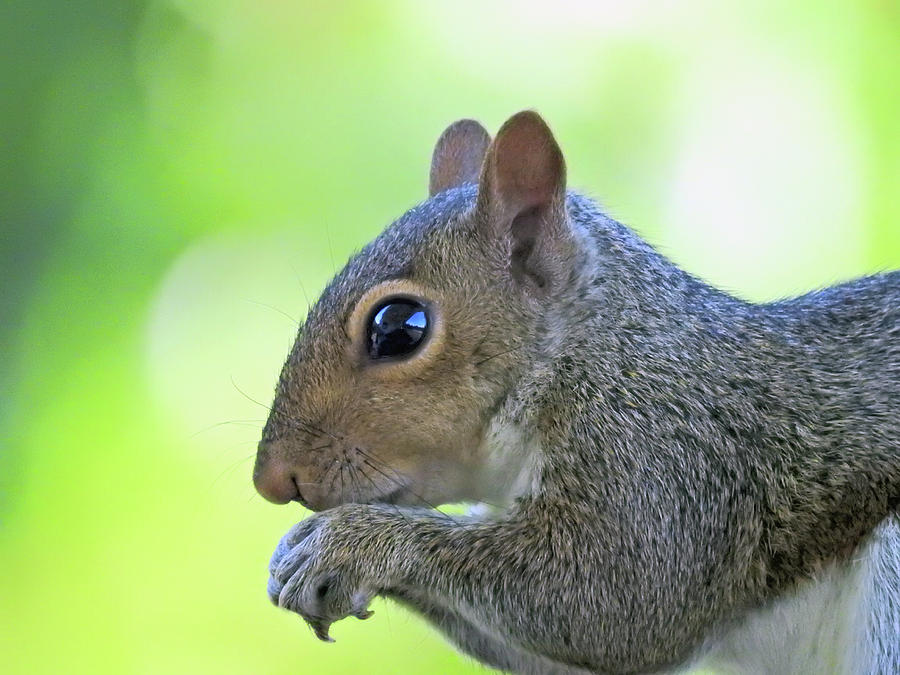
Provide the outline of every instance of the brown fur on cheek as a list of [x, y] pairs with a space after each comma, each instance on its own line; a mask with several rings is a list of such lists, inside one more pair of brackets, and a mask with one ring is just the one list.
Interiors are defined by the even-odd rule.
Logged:
[[[471, 337], [484, 327], [458, 322], [451, 331], [445, 323], [445, 317], [460, 318], [463, 299], [449, 298], [435, 290], [407, 280], [392, 280], [372, 287], [357, 302], [339, 335], [350, 339], [329, 339], [322, 326], [302, 337], [314, 344], [300, 344], [294, 349], [300, 357], [287, 363], [274, 409], [283, 413], [281, 456], [295, 471], [303, 502], [318, 510], [349, 502], [394, 502], [427, 506], [479, 497], [470, 493], [479, 469], [478, 455], [488, 421], [489, 399], [472, 384], [477, 373], [471, 364]], [[379, 362], [369, 359], [365, 347], [366, 328], [375, 306], [393, 297], [412, 297], [429, 308], [429, 335], [420, 349], [408, 358]], [[326, 347], [344, 358], [316, 358]]]
[[470, 485], [478, 467], [477, 450], [480, 446], [487, 420], [483, 418], [483, 403], [471, 395], [446, 396], [447, 387], [466, 377], [453, 366], [453, 354], [444, 353], [435, 360], [428, 372], [415, 379], [387, 384], [382, 380], [382, 372], [369, 378], [370, 372], [360, 372], [351, 402], [340, 423], [372, 476], [401, 484], [406, 488], [404, 502], [418, 501], [424, 505], [468, 498], [464, 487]]

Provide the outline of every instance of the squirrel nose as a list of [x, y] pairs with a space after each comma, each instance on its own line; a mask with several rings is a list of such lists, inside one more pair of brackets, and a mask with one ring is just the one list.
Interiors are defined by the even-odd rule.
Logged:
[[259, 494], [267, 500], [276, 504], [285, 504], [300, 497], [295, 475], [290, 465], [276, 456], [271, 456], [266, 444], [263, 440], [259, 445], [253, 475], [254, 486]]

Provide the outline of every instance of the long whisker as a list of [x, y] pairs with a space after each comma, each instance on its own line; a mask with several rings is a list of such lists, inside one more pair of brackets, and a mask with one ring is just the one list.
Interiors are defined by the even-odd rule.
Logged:
[[292, 261], [288, 260], [288, 263], [295, 275], [295, 277], [306, 301], [308, 311], [311, 307], [311, 304], [309, 296], [306, 291], [300, 275], [299, 271]]
[[234, 388], [242, 395], [248, 400], [258, 405], [266, 410], [271, 413], [272, 411], [271, 407], [264, 404], [250, 396], [239, 387], [236, 383], [232, 375], [230, 379]]
[[[372, 450], [365, 451], [360, 448], [356, 448], [359, 452], [369, 459], [383, 466], [401, 477], [400, 481], [394, 481], [400, 484], [402, 480], [408, 480], [408, 476], [397, 470], [376, 456]], [[417, 498], [432, 509], [437, 510], [437, 507], [432, 505], [419, 495], [407, 488], [412, 495]], [[480, 502], [494, 508], [499, 509], [504, 507], [495, 503], [489, 502], [482, 499]]]
[[278, 411], [272, 411], [276, 414], [279, 414], [290, 423], [295, 425], [303, 431], [307, 433], [320, 435], [326, 435], [337, 441], [342, 441], [342, 438], [321, 428], [299, 419]]
[[348, 470], [354, 490], [355, 495], [354, 500], [359, 503], [363, 493], [362, 488], [358, 479], [358, 471], [353, 462], [349, 461], [347, 465], [348, 466]]
[[363, 462], [373, 469], [389, 481], [394, 484], [401, 488], [405, 489], [406, 485], [399, 480], [387, 474], [374, 464], [372, 464], [369, 460], [364, 458]]
[[460, 523], [448, 514], [442, 512], [433, 504], [411, 489], [408, 485], [408, 477], [383, 462], [372, 457], [372, 460], [382, 464], [387, 468], [407, 480], [400, 480], [390, 477], [369, 461], [368, 456], [365, 452], [358, 448], [357, 449], [364, 457], [363, 461], [376, 471], [408, 492], [419, 501], [431, 509], [436, 513], [456, 524]]
[[305, 482], [301, 481], [296, 481], [295, 479], [295, 484], [299, 486], [303, 485], [310, 486], [320, 486], [322, 482], [313, 481], [309, 481]]
[[410, 478], [376, 456], [373, 451], [367, 451], [358, 447], [356, 449], [365, 459], [380, 465], [394, 474], [397, 478], [393, 478], [386, 476], [402, 487], [405, 487]]
[[371, 483], [376, 493], [381, 492], [381, 488], [377, 485], [365, 471], [361, 466], [359, 470], [362, 475]]
[[215, 478], [210, 485], [210, 489], [215, 488], [216, 483], [226, 475], [234, 471], [238, 466], [255, 457], [255, 453], [246, 456], [233, 462], [224, 468]]
[[312, 436], [326, 435], [336, 441], [340, 442], [344, 439], [342, 437], [333, 433], [273, 408], [270, 408], [270, 413], [281, 417], [288, 425]]
[[270, 309], [284, 316], [292, 321], [297, 327], [302, 327], [301, 322], [289, 314], [278, 308], [268, 304], [247, 298], [243, 298], [246, 302]]
[[298, 425], [301, 429], [307, 427], [316, 433], [323, 433], [339, 440], [336, 436], [302, 421], [273, 408], [272, 406], [268, 406], [255, 399], [245, 392], [237, 385], [232, 375], [230, 379], [233, 386], [236, 390], [248, 400], [258, 405], [266, 410], [270, 414], [274, 414], [279, 416], [291, 423]]
[[262, 428], [262, 424], [265, 420], [230, 420], [213, 424], [199, 430], [188, 437], [192, 439], [203, 433], [205, 433], [213, 429], [226, 425], [245, 426], [249, 426], [257, 428]]
[[[379, 487], [372, 479], [364, 469], [363, 467], [359, 467], [359, 471], [372, 485], [375, 490], [376, 495], [381, 491]], [[403, 512], [399, 506], [395, 505], [387, 505], [389, 506], [393, 506], [395, 511], [406, 521], [407, 525], [411, 526], [411, 522]]]
[[329, 253], [329, 257], [334, 271], [336, 272], [336, 267], [333, 252], [330, 233], [330, 229], [326, 220], [325, 230]]
[[[328, 493], [333, 494], [336, 485], [341, 471], [341, 463], [339, 458], [335, 458], [323, 474], [323, 479], [330, 471], [331, 477], [329, 484]], [[331, 468], [338, 464], [338, 470], [336, 472]]]
[[477, 367], [495, 358], [509, 354], [522, 348], [522, 346], [518, 346], [501, 352], [490, 356], [476, 362], [475, 365]]
[[473, 356], [478, 353], [490, 334], [494, 333], [495, 322], [495, 318], [493, 315], [488, 326], [488, 330], [485, 331], [483, 336], [476, 345], [473, 351]]
[[351, 490], [351, 499], [353, 503], [359, 503], [360, 494], [358, 490], [355, 478], [353, 472], [352, 464], [348, 460], [347, 464], [348, 474]]
[[234, 388], [247, 399], [267, 410], [269, 414], [274, 414], [279, 416], [288, 422], [309, 433], [323, 434], [328, 436], [337, 441], [343, 441], [342, 437], [326, 430], [282, 412], [264, 404], [250, 396], [237, 385], [232, 375], [231, 382]]

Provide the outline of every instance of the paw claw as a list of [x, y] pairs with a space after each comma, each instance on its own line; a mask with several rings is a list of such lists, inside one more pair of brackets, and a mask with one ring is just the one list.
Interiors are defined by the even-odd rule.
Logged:
[[329, 634], [330, 623], [317, 623], [311, 626], [317, 638], [322, 641], [328, 643], [333, 643], [336, 641]]
[[369, 618], [374, 615], [374, 611], [365, 609], [354, 614], [355, 617], [361, 620], [365, 620]]

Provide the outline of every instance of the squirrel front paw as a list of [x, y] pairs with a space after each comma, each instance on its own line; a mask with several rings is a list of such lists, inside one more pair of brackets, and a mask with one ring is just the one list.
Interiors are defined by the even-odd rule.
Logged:
[[334, 642], [329, 635], [329, 628], [332, 623], [348, 616], [366, 619], [373, 614], [367, 608], [377, 591], [373, 584], [367, 583], [360, 568], [359, 541], [354, 537], [342, 537], [341, 527], [343, 506], [310, 517], [294, 526], [280, 541], [270, 561], [267, 591], [274, 604], [300, 614], [321, 641]]

